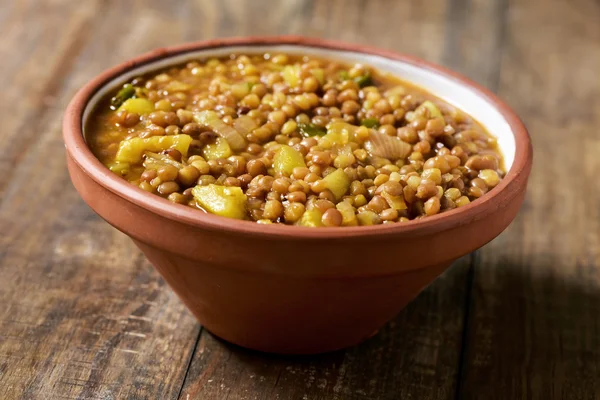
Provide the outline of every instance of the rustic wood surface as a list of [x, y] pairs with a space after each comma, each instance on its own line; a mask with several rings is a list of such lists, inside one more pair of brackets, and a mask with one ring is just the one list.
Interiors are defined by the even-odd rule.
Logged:
[[[287, 0], [83, 1], [55, 0], [37, 1], [3, 0], [0, 9], [0, 101], [0, 356], [0, 399], [345, 399], [600, 399], [600, 188], [596, 171], [600, 168], [600, 3], [596, 0], [433, 0], [425, 2], [382, 0]], [[282, 357], [259, 354], [221, 342], [203, 330], [129, 240], [100, 219], [79, 199], [67, 176], [60, 130], [62, 111], [77, 88], [103, 69], [152, 48], [186, 41], [249, 35], [298, 34], [364, 43], [408, 53], [451, 67], [495, 91], [520, 113], [533, 137], [536, 159], [524, 208], [509, 229], [486, 247], [459, 261], [371, 340], [347, 351], [311, 357]]]

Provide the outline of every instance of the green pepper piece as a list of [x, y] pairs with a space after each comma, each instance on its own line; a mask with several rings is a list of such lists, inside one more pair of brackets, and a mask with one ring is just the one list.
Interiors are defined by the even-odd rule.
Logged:
[[361, 121], [361, 125], [366, 127], [369, 128], [377, 129], [380, 125], [378, 119], [374, 118], [366, 118]]
[[135, 87], [128, 83], [123, 86], [113, 98], [111, 98], [111, 109], [115, 110], [128, 99], [133, 97], [136, 93]]
[[349, 73], [347, 71], [343, 70], [339, 72], [339, 77], [341, 81], [345, 81], [350, 79]]
[[313, 124], [299, 124], [298, 127], [301, 134], [305, 137], [324, 136], [327, 132], [328, 131], [324, 128]]
[[367, 72], [365, 75], [359, 76], [353, 79], [358, 84], [360, 88], [362, 88], [373, 85], [373, 81], [371, 75]]

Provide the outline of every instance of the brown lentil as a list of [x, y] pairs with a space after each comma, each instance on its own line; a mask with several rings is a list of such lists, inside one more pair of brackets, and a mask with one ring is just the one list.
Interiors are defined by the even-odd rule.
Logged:
[[193, 166], [187, 166], [177, 171], [179, 172], [177, 178], [180, 183], [185, 186], [188, 187], [194, 184], [197, 180], [201, 173]]
[[179, 190], [179, 186], [176, 182], [172, 181], [168, 181], [170, 182], [164, 182], [159, 185], [157, 189], [160, 194], [164, 195], [168, 195], [172, 193], [176, 192]]
[[325, 226], [341, 226], [343, 219], [341, 212], [334, 208], [329, 208], [323, 213], [322, 222]]
[[261, 175], [267, 173], [267, 169], [265, 165], [260, 159], [249, 160], [246, 166], [247, 170], [250, 175], [255, 176]]
[[392, 208], [388, 208], [380, 212], [380, 216], [382, 220], [387, 221], [394, 221], [398, 219], [398, 212], [397, 210]]
[[298, 202], [302, 203], [306, 202], [306, 194], [302, 191], [295, 191], [287, 195], [287, 199], [291, 202]]
[[294, 223], [298, 221], [301, 217], [305, 210], [305, 206], [301, 203], [294, 202], [289, 204], [286, 208], [285, 206], [284, 215], [285, 221], [289, 223]]
[[157, 174], [161, 181], [171, 181], [176, 179], [178, 175], [179, 170], [174, 166], [170, 165], [166, 165], [161, 167], [157, 170]]
[[[466, 205], [484, 195], [498, 185], [504, 174], [496, 140], [467, 115], [409, 84], [381, 74], [366, 65], [347, 66], [315, 58], [274, 54], [269, 57], [238, 55], [204, 62], [195, 61], [130, 81], [136, 88], [137, 102], [145, 104], [142, 108], [124, 104], [112, 110], [108, 99], [98, 107], [86, 132], [92, 150], [105, 165], [142, 189], [166, 198], [175, 203], [201, 207], [194, 197], [196, 186], [218, 185], [241, 189], [245, 197], [246, 218], [261, 223], [304, 224], [309, 215], [312, 225], [337, 226], [346, 225], [342, 210], [354, 212], [354, 224], [365, 225], [400, 222], [432, 215]], [[406, 158], [388, 159], [378, 157], [366, 144], [374, 134], [396, 137], [413, 148]], [[119, 157], [123, 142], [137, 138], [147, 141], [189, 140], [190, 146], [168, 145], [154, 146], [152, 152], [142, 149], [140, 162], [122, 162]], [[290, 160], [278, 158], [288, 145], [296, 160], [284, 172], [280, 166]], [[197, 114], [205, 110], [218, 118], [219, 125], [206, 124]], [[224, 130], [240, 136], [236, 144], [220, 136]], [[361, 88], [358, 82], [368, 73], [373, 82]], [[407, 206], [403, 211], [393, 207], [398, 201]], [[343, 71], [350, 79], [339, 79]], [[124, 148], [138, 146], [129, 141]]]
[[438, 197], [431, 197], [430, 199], [425, 202], [424, 207], [425, 213], [428, 215], [433, 215], [437, 214], [440, 210], [441, 205]]
[[149, 182], [153, 179], [157, 177], [157, 171], [152, 169], [148, 169], [143, 172], [140, 177], [140, 180], [145, 182]]

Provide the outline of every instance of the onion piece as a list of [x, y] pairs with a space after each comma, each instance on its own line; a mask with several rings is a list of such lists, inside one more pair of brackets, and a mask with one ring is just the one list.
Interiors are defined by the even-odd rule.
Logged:
[[405, 95], [407, 91], [405, 87], [401, 85], [397, 85], [397, 86], [391, 88], [387, 90], [384, 94], [387, 97], [389, 97], [393, 95], [403, 96]]
[[391, 161], [393, 161], [406, 158], [412, 151], [412, 146], [398, 138], [390, 136], [371, 130], [369, 140], [364, 143], [364, 147], [371, 155], [385, 158]]
[[151, 168], [150, 165], [153, 164], [160, 164], [164, 165], [169, 164], [181, 170], [184, 166], [183, 164], [172, 159], [166, 155], [150, 152], [145, 152], [145, 158], [142, 164], [147, 168]]
[[235, 129], [239, 133], [244, 136], [250, 133], [255, 129], [258, 128], [258, 125], [254, 119], [248, 116], [243, 115], [233, 121], [233, 125]]
[[237, 151], [246, 148], [246, 140], [242, 134], [232, 127], [224, 123], [216, 112], [207, 110], [204, 111], [196, 112], [193, 113], [193, 118], [196, 123], [209, 128], [226, 140], [232, 149]]

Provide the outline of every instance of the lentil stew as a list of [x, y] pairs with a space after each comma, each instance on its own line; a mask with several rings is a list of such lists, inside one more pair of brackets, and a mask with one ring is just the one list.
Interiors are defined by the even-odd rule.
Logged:
[[470, 116], [415, 86], [362, 64], [348, 65], [332, 60], [283, 54], [233, 55], [226, 58], [192, 62], [135, 78], [118, 89], [98, 104], [86, 127], [86, 139], [95, 156], [114, 172], [142, 189], [180, 203], [222, 216], [265, 223], [283, 223], [314, 227], [387, 224], [425, 217], [466, 205], [492, 190], [504, 176], [503, 161], [495, 139]]

